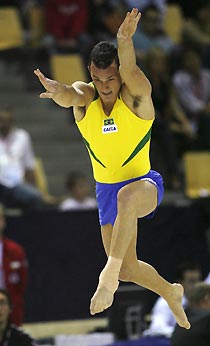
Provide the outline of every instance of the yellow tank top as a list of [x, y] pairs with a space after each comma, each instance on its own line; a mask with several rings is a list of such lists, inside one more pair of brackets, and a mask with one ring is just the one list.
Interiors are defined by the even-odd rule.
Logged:
[[153, 120], [144, 120], [136, 116], [125, 104], [120, 97], [117, 99], [110, 115], [108, 116], [104, 113], [100, 98], [96, 98], [89, 106], [83, 119], [76, 123], [82, 135], [90, 156], [93, 168], [94, 179], [98, 182], [105, 183], [115, 183], [138, 177], [147, 174], [150, 169], [149, 149], [150, 145], [151, 131]]

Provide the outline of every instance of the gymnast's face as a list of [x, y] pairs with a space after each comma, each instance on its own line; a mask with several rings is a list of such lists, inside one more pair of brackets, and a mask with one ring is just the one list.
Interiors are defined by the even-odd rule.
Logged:
[[115, 61], [113, 61], [112, 64], [105, 69], [97, 68], [93, 62], [92, 61], [89, 67], [90, 74], [100, 97], [104, 104], [108, 104], [113, 103], [115, 102], [118, 96], [120, 88], [122, 83], [119, 71], [119, 69]]

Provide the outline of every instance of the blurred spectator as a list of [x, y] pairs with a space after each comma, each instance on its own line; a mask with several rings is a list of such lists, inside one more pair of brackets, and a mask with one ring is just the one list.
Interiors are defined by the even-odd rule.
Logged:
[[87, 31], [88, 27], [88, 20], [89, 16], [88, 7], [88, 0], [46, 0], [46, 6], [45, 4], [46, 14], [46, 30], [48, 34], [52, 36], [53, 42], [53, 46], [60, 50], [65, 49], [79, 50], [79, 45], [82, 41], [84, 45], [83, 38]]
[[97, 206], [95, 198], [91, 197], [90, 196], [90, 186], [89, 184], [86, 176], [80, 172], [70, 172], [67, 178], [66, 185], [69, 196], [62, 202], [60, 206], [60, 210], [64, 211], [69, 210], [80, 210], [85, 209], [85, 210], [98, 208], [97, 207]]
[[164, 50], [168, 55], [174, 47], [174, 44], [167, 34], [164, 32], [161, 14], [157, 7], [151, 5], [144, 8], [138, 30], [136, 32], [133, 37], [134, 46], [136, 50], [137, 56], [138, 57], [144, 56], [144, 53], [147, 53], [151, 48], [158, 47]]
[[[144, 333], [145, 335], [149, 335], [153, 336], [158, 335], [162, 335], [168, 337], [170, 337], [176, 325], [176, 321], [166, 301], [161, 297], [159, 297], [156, 302], [153, 308], [151, 315], [151, 323], [149, 328]], [[177, 271], [177, 276], [176, 280], [183, 285], [185, 293], [183, 297], [183, 307], [186, 307], [187, 303], [188, 292], [197, 282], [201, 281], [201, 272], [199, 268], [196, 264], [192, 263], [184, 263], [180, 265]]]
[[100, 9], [110, 5], [110, 1], [108, 0], [89, 0], [89, 14], [90, 16], [88, 26], [88, 30], [93, 36], [96, 32], [97, 28], [100, 30], [99, 26], [98, 28], [99, 21], [98, 16], [95, 15], [96, 12], [98, 14]]
[[21, 129], [15, 128], [13, 122], [14, 122], [12, 109], [6, 108], [1, 110], [0, 111], [0, 201], [8, 207], [19, 207], [25, 209], [42, 207], [43, 203], [42, 195], [34, 185], [35, 181], [34, 169], [35, 165], [35, 159], [29, 134], [25, 130]]
[[194, 129], [194, 133], [197, 135], [197, 139], [195, 143], [195, 148], [202, 150], [210, 150], [210, 107], [209, 103], [210, 99], [210, 70], [204, 69], [202, 66], [201, 59], [198, 53], [191, 50], [184, 52], [182, 59], [182, 68], [176, 71], [174, 75], [173, 80], [174, 86], [181, 106], [188, 117]]
[[143, 11], [145, 7], [152, 5], [156, 6], [160, 12], [164, 14], [165, 13], [166, 1], [167, 0], [140, 0], [142, 1], [136, 0], [124, 0], [125, 4], [126, 3], [128, 10], [131, 10], [133, 8], [137, 8], [140, 10], [138, 11]]
[[[101, 1], [93, 0], [91, 3], [91, 7], [90, 11], [92, 15], [90, 22], [90, 31], [94, 38], [95, 42], [102, 41], [107, 41], [112, 43], [116, 46], [116, 35], [119, 27], [123, 21], [126, 9], [121, 1]], [[97, 12], [97, 16], [93, 15]]]
[[9, 295], [7, 291], [2, 289], [0, 289], [0, 344], [3, 346], [35, 346], [35, 342], [32, 338], [19, 328], [10, 323], [9, 318], [10, 314], [12, 310], [12, 303]]
[[199, 2], [194, 4], [194, 16], [184, 21], [183, 26], [183, 44], [185, 48], [192, 49], [197, 49], [201, 52], [202, 59], [206, 66], [210, 67], [210, 61], [209, 63], [210, 55], [210, 0], [199, 0]]
[[[160, 160], [162, 162], [162, 166], [165, 183], [167, 188], [180, 188], [181, 180], [179, 169], [179, 159], [187, 142], [191, 141], [192, 135], [192, 130], [188, 119], [182, 110], [178, 103], [175, 91], [173, 87], [169, 73], [170, 66], [168, 57], [162, 49], [158, 48], [153, 48], [145, 55], [144, 62], [144, 66], [145, 72], [152, 85], [152, 97], [156, 114], [156, 120], [153, 127], [153, 141], [151, 148], [151, 158], [153, 165], [157, 169], [161, 170]], [[160, 151], [158, 156], [156, 151]], [[177, 139], [178, 141], [178, 149], [177, 146]]]
[[18, 326], [22, 324], [24, 316], [24, 297], [27, 281], [28, 270], [27, 267], [27, 261], [26, 257], [25, 252], [22, 246], [12, 240], [5, 237], [3, 233], [6, 223], [4, 215], [4, 210], [2, 205], [0, 205], [0, 289], [7, 289], [10, 295], [12, 302], [13, 307], [10, 318], [11, 322]]
[[210, 285], [205, 283], [198, 283], [193, 287], [189, 293], [188, 298], [188, 308], [186, 309], [186, 313], [191, 324], [191, 328], [187, 331], [177, 325], [172, 336], [171, 342], [171, 346], [210, 346]]

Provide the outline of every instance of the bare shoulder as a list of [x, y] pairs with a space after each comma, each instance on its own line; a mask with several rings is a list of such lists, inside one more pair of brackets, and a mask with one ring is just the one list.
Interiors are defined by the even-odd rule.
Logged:
[[130, 110], [137, 116], [145, 120], [150, 120], [154, 119], [155, 115], [155, 112], [152, 100], [151, 94], [145, 94], [141, 92], [141, 88], [136, 92], [135, 93], [131, 93], [127, 86], [124, 83], [122, 86], [121, 93], [122, 99], [123, 101]]
[[77, 81], [73, 83], [72, 86], [76, 89], [84, 93], [88, 100], [89, 97], [90, 99], [93, 98], [95, 93], [95, 89], [93, 85], [92, 84], [80, 81]]
[[83, 93], [85, 98], [85, 106], [80, 107], [76, 106], [73, 109], [74, 116], [76, 121], [78, 121], [82, 120], [85, 115], [86, 111], [86, 110], [90, 104], [93, 100], [95, 95], [95, 89], [93, 85], [91, 84], [80, 81], [77, 81], [72, 84], [73, 87]]

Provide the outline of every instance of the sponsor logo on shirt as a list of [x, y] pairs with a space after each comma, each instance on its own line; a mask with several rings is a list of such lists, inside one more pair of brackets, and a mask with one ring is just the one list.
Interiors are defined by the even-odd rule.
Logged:
[[118, 132], [118, 128], [117, 127], [115, 123], [114, 125], [114, 119], [112, 118], [108, 119], [105, 119], [104, 122], [104, 126], [102, 126], [102, 133], [105, 134], [116, 132]]

